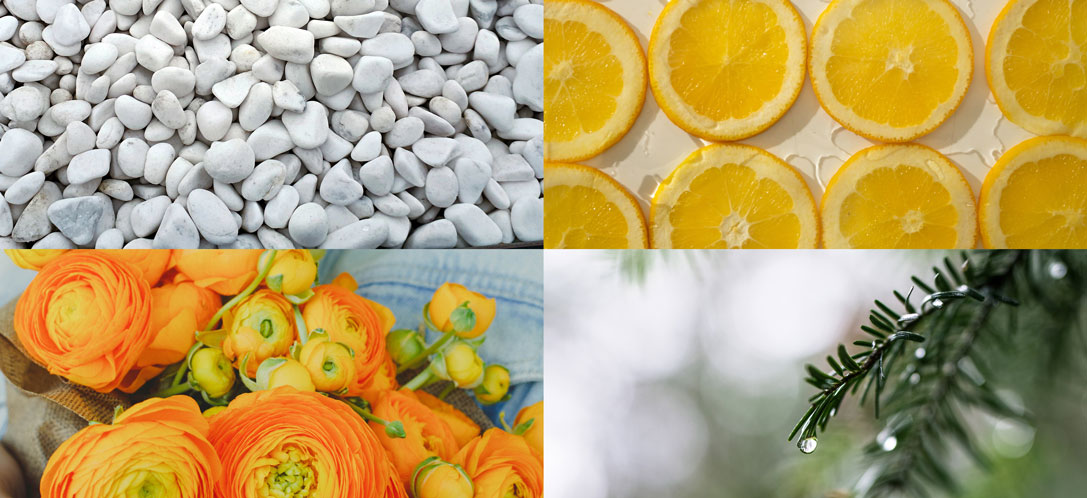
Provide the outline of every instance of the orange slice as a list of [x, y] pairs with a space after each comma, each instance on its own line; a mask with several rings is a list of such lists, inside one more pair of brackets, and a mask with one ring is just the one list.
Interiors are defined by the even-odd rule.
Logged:
[[829, 183], [822, 200], [822, 217], [824, 229], [824, 246], [828, 248], [907, 249], [924, 248], [973, 248], [976, 244], [977, 222], [973, 192], [960, 170], [948, 159], [935, 150], [916, 144], [876, 146], [863, 150], [850, 158], [837, 172]]
[[789, 165], [766, 151], [745, 144], [710, 145], [698, 150], [681, 163], [657, 189], [651, 203], [651, 240], [655, 248], [815, 248], [819, 239], [819, 224], [814, 200], [803, 178]]
[[574, 164], [546, 163], [544, 184], [545, 214], [544, 246], [548, 249], [645, 249], [648, 245], [644, 215], [635, 198], [613, 179], [595, 168]]
[[985, 179], [980, 196], [980, 218], [983, 241], [987, 248], [1087, 249], [1087, 140], [1070, 137], [1055, 136], [1030, 139], [1012, 148], [999, 159]]
[[758, 134], [780, 119], [795, 101], [803, 84], [807, 43], [803, 21], [788, 0], [672, 0], [664, 9], [655, 24], [649, 47], [650, 82], [657, 100], [665, 114], [678, 126], [699, 137], [714, 141], [732, 141]]

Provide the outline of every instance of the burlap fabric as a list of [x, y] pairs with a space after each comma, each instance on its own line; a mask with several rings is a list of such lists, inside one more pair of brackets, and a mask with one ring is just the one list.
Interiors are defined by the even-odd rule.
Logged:
[[[126, 407], [147, 396], [140, 393], [130, 396], [119, 392], [104, 394], [70, 382], [50, 373], [27, 356], [15, 333], [13, 322], [16, 300], [0, 308], [0, 370], [9, 381], [8, 394], [9, 425], [2, 441], [22, 465], [31, 497], [37, 497], [37, 486], [49, 457], [63, 441], [92, 421], [110, 423], [117, 405]], [[485, 429], [495, 427], [472, 398], [464, 390], [456, 390], [444, 399]], [[408, 372], [399, 376], [402, 383], [409, 381], [415, 372]], [[437, 394], [443, 386], [436, 385], [425, 390]]]

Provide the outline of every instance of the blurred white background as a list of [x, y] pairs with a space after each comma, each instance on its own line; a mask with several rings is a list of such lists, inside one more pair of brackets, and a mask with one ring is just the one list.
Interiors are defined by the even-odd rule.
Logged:
[[[619, 253], [598, 251], [545, 251], [545, 356], [547, 415], [546, 485], [551, 496], [598, 498], [608, 496], [769, 496], [819, 496], [840, 482], [818, 483], [828, 464], [850, 448], [827, 448], [811, 457], [804, 457], [785, 437], [803, 412], [810, 387], [802, 382], [803, 363], [822, 357], [840, 342], [861, 334], [858, 328], [875, 298], [893, 301], [892, 289], [908, 290], [910, 274], [924, 274], [943, 254], [913, 251], [652, 252], [632, 259], [646, 263], [644, 275], [621, 262]], [[803, 465], [817, 460], [822, 469], [804, 481]]]

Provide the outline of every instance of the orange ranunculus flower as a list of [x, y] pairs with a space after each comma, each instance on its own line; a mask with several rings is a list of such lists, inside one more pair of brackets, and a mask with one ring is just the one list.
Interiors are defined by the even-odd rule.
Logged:
[[215, 498], [253, 498], [271, 496], [364, 497], [385, 496], [391, 479], [391, 470], [386, 456], [374, 433], [356, 413], [344, 403], [313, 392], [300, 391], [285, 385], [276, 389], [243, 394], [232, 400], [227, 409], [212, 416], [209, 439], [223, 462], [224, 472], [215, 489]]
[[110, 425], [96, 424], [84, 428], [60, 445], [50, 458], [40, 484], [40, 495], [47, 497], [100, 498], [130, 496], [201, 498], [210, 496], [222, 470], [219, 458], [208, 439], [209, 425], [192, 398], [180, 395], [164, 399], [152, 398], [128, 409]]
[[458, 331], [458, 336], [468, 339], [477, 337], [486, 331], [494, 319], [496, 307], [495, 299], [486, 297], [481, 294], [469, 290], [462, 285], [454, 283], [445, 283], [435, 291], [429, 304], [428, 312], [430, 320], [443, 332], [448, 332], [454, 329], [451, 317], [453, 311], [458, 307], [467, 302], [469, 308], [475, 313], [475, 325], [470, 331]]
[[397, 368], [391, 357], [386, 354], [384, 360], [381, 365], [368, 381], [361, 385], [359, 395], [365, 399], [370, 400], [375, 400], [379, 398], [384, 391], [397, 390], [400, 386], [396, 378], [396, 372]]
[[472, 481], [461, 466], [449, 463], [433, 457], [420, 464], [413, 474], [413, 492], [416, 498], [474, 498], [474, 487]]
[[276, 254], [265, 280], [265, 284], [271, 286], [272, 279], [280, 279], [280, 291], [285, 294], [292, 295], [299, 294], [311, 288], [317, 276], [317, 264], [309, 250], [279, 250]]
[[156, 285], [168, 268], [171, 262], [172, 250], [101, 250], [101, 252], [126, 263], [133, 265], [141, 276], [152, 286]]
[[15, 265], [25, 269], [39, 271], [47, 264], [69, 250], [64, 249], [5, 249], [4, 251], [9, 257]]
[[411, 478], [416, 466], [428, 457], [438, 456], [445, 460], [451, 458], [458, 448], [455, 437], [445, 421], [412, 396], [398, 391], [387, 391], [379, 398], [372, 411], [375, 416], [386, 421], [400, 421], [404, 427], [406, 438], [392, 438], [386, 434], [382, 425], [376, 422], [370, 422], [371, 426], [387, 452], [395, 467], [402, 483], [407, 487], [411, 486]]
[[471, 478], [475, 487], [475, 498], [500, 498], [511, 496], [526, 498], [539, 498], [543, 496], [543, 468], [542, 455], [531, 448], [524, 438], [508, 433], [493, 427], [463, 447], [451, 461], [462, 466]]
[[14, 319], [14, 326], [20, 341], [30, 356], [50, 372], [101, 392], [107, 392], [116, 388], [155, 337], [149, 326], [151, 301], [149, 285], [128, 265], [92, 251], [76, 251], [63, 255], [37, 274], [18, 301]]
[[386, 458], [387, 463], [388, 463], [389, 475], [385, 492], [382, 498], [410, 498], [405, 486], [401, 482], [397, 473], [396, 467]]
[[316, 390], [323, 392], [337, 392], [345, 389], [357, 379], [355, 362], [351, 351], [345, 344], [330, 341], [327, 333], [310, 334], [307, 341], [302, 347], [299, 353], [299, 360], [308, 371]]
[[282, 295], [267, 289], [261, 289], [248, 296], [227, 312], [223, 319], [223, 329], [226, 334], [222, 347], [224, 353], [239, 369], [247, 354], [249, 355], [246, 374], [250, 377], [254, 376], [258, 367], [265, 359], [286, 355], [297, 337], [293, 307]]
[[358, 283], [349, 273], [343, 272], [334, 278], [331, 284], [341, 287], [354, 293], [358, 288]]
[[518, 426], [532, 419], [533, 423], [529, 429], [522, 434], [529, 445], [541, 454], [543, 454], [544, 420], [544, 405], [542, 400], [532, 405], [526, 407], [521, 410], [516, 417], [515, 426]]
[[431, 409], [433, 413], [444, 420], [452, 430], [458, 446], [462, 446], [479, 435], [481, 430], [479, 425], [461, 411], [433, 395], [421, 390], [416, 391], [401, 391], [406, 393], [411, 392], [418, 400]]
[[202, 249], [200, 250], [177, 250], [174, 254], [174, 264], [178, 272], [199, 286], [208, 288], [222, 295], [235, 295], [239, 293], [259, 275], [258, 263], [262, 250], [220, 250]]
[[301, 311], [304, 321], [309, 332], [322, 331], [328, 334], [331, 341], [342, 343], [353, 349], [358, 379], [348, 388], [348, 394], [354, 396], [360, 395], [380, 368], [387, 357], [385, 345], [385, 336], [392, 327], [395, 319], [388, 308], [359, 296], [352, 291], [336, 285], [321, 285], [313, 288], [314, 296], [302, 304]]
[[[219, 295], [210, 290], [186, 281], [173, 284], [167, 284], [151, 289], [151, 319], [150, 326], [154, 339], [137, 361], [134, 370], [128, 374], [120, 387], [122, 391], [130, 393], [134, 392], [169, 365], [184, 360], [187, 353], [195, 342], [195, 333], [203, 328], [221, 306], [221, 299]], [[135, 252], [152, 252], [150, 251], [131, 251]]]

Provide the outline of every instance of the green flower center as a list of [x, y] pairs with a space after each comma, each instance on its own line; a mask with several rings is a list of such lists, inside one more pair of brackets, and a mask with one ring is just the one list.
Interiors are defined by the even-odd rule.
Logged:
[[296, 448], [286, 448], [283, 453], [274, 456], [282, 462], [271, 468], [265, 480], [261, 496], [265, 496], [281, 498], [294, 498], [307, 497], [316, 492], [316, 476], [309, 464], [309, 457]]

